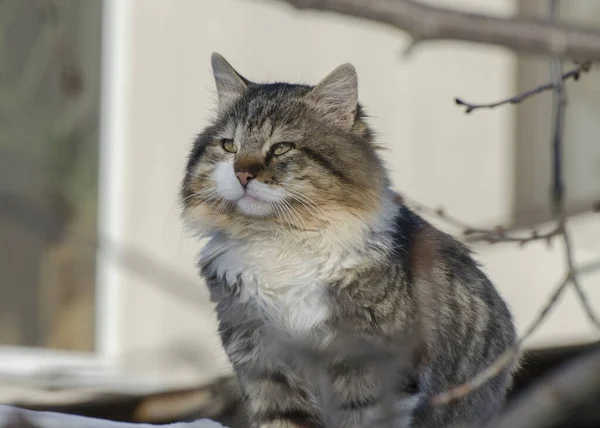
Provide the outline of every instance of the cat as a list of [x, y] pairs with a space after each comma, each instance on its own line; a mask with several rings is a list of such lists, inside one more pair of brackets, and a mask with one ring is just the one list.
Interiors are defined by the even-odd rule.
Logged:
[[431, 405], [430, 398], [469, 380], [493, 363], [499, 355], [515, 344], [515, 330], [510, 309], [463, 244], [440, 231], [408, 207], [394, 190], [358, 96], [357, 74], [351, 63], [339, 66], [314, 86], [286, 83], [255, 83], [242, 76], [219, 54], [213, 53], [211, 61], [217, 91], [216, 112], [213, 122], [200, 133], [191, 149], [181, 187], [182, 217], [192, 230], [209, 239], [200, 251], [199, 268], [215, 305], [221, 341], [238, 380], [248, 417], [253, 427], [367, 427], [386, 420], [396, 427], [482, 426], [499, 412], [511, 383], [512, 365], [465, 397], [443, 405]]

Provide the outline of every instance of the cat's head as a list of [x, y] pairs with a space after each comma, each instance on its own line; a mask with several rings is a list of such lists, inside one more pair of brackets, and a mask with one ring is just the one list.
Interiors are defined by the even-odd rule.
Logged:
[[211, 56], [218, 97], [217, 115], [213, 122], [198, 136], [190, 155], [182, 188], [184, 217], [204, 229], [224, 230], [248, 227], [279, 227], [301, 229], [316, 229], [337, 218], [348, 216], [359, 220], [369, 218], [381, 208], [381, 196], [389, 182], [359, 103], [356, 71], [351, 64], [342, 64], [315, 86], [281, 83], [254, 83], [243, 77], [221, 56], [215, 53]]

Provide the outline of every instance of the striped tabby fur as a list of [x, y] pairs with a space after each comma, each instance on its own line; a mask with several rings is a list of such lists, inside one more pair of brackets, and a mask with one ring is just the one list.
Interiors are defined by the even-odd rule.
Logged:
[[401, 427], [480, 426], [494, 416], [502, 405], [511, 377], [511, 368], [461, 400], [442, 406], [429, 406], [428, 398], [474, 377], [516, 341], [513, 321], [505, 302], [471, 257], [469, 250], [450, 236], [438, 230], [404, 205], [393, 191], [378, 148], [358, 100], [356, 71], [348, 64], [340, 66], [315, 86], [281, 83], [257, 84], [241, 76], [217, 53], [211, 57], [218, 94], [218, 110], [213, 122], [199, 135], [191, 151], [182, 189], [184, 219], [193, 230], [211, 238], [201, 252], [199, 266], [216, 306], [221, 340], [240, 382], [250, 420], [255, 427], [372, 427], [383, 421]]

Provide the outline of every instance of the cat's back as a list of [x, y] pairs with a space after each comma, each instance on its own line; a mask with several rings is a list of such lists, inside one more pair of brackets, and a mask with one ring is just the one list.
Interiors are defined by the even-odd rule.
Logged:
[[460, 299], [462, 293], [466, 293], [491, 305], [496, 303], [506, 308], [506, 316], [511, 316], [503, 300], [495, 287], [481, 268], [480, 264], [473, 258], [473, 253], [469, 248], [452, 236], [438, 229], [405, 205], [399, 205], [393, 229], [393, 251], [396, 262], [401, 265], [408, 281], [415, 286], [420, 282], [427, 282], [436, 286], [430, 291], [448, 295], [448, 298]]
[[[397, 265], [402, 266], [406, 279], [407, 287], [412, 288], [410, 295], [418, 296], [412, 300], [413, 309], [425, 335], [426, 349], [421, 368], [421, 382], [426, 383], [429, 395], [442, 393], [453, 387], [467, 382], [494, 363], [498, 357], [515, 343], [516, 335], [511, 312], [499, 292], [474, 259], [470, 250], [458, 240], [436, 228], [403, 204], [398, 209], [394, 232], [394, 252]], [[510, 381], [511, 366], [505, 372], [457, 403], [451, 410], [421, 408], [417, 414], [417, 426], [445, 426], [450, 423], [462, 420], [474, 408], [480, 408], [482, 421], [497, 410], [503, 400], [506, 388]]]

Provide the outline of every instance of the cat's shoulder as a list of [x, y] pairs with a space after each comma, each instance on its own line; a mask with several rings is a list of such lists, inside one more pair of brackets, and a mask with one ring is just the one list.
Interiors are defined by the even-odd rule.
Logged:
[[396, 255], [400, 258], [404, 265], [410, 267], [415, 274], [438, 267], [443, 267], [447, 269], [456, 269], [477, 267], [477, 263], [472, 256], [472, 250], [453, 236], [439, 229], [421, 216], [398, 198], [397, 205], [397, 213], [393, 225], [393, 245]]

